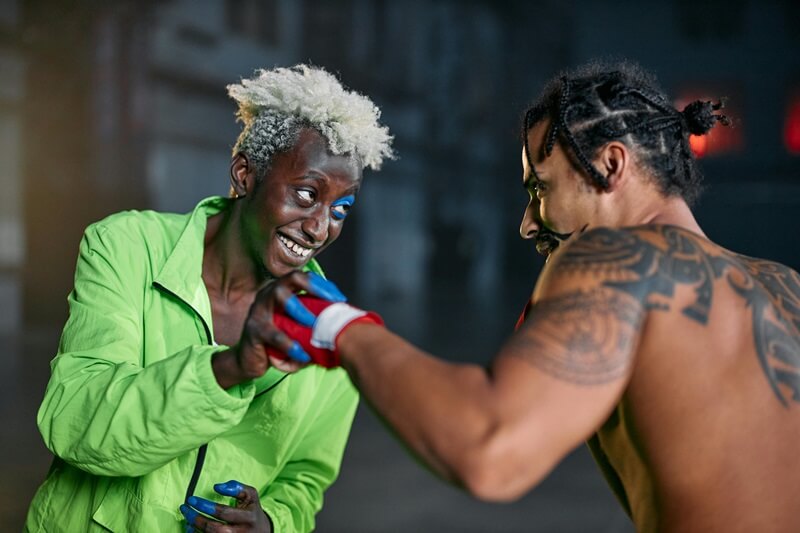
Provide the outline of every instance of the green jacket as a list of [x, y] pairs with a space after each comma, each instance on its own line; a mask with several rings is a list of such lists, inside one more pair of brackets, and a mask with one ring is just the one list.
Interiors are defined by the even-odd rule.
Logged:
[[[190, 215], [178, 215], [149, 212], [121, 212], [89, 227], [81, 241], [74, 288], [68, 299], [70, 311], [37, 420], [46, 445], [57, 456], [46, 479], [34, 497], [27, 518], [26, 531], [69, 532], [110, 531], [185, 531], [185, 522], [178, 509], [190, 490], [193, 494], [230, 505], [234, 500], [215, 494], [213, 484], [233, 479], [258, 488], [263, 506], [278, 532], [312, 531], [315, 513], [322, 507], [323, 492], [336, 477], [358, 398], [344, 371], [310, 367], [289, 376], [273, 368], [257, 380], [224, 390], [217, 384], [210, 365], [211, 354], [224, 348], [214, 344], [210, 303], [201, 275], [206, 218], [227, 208], [229, 200], [215, 197], [202, 201]], [[320, 272], [313, 260], [307, 268]]]

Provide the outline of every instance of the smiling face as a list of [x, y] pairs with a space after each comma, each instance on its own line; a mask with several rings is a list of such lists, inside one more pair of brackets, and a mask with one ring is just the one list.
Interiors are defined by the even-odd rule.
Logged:
[[238, 201], [245, 203], [242, 207], [242, 230], [246, 248], [255, 261], [272, 275], [277, 277], [304, 266], [307, 262], [338, 238], [349, 210], [355, 200], [361, 181], [361, 166], [354, 157], [329, 153], [325, 139], [316, 131], [307, 128], [301, 132], [293, 148], [273, 156], [269, 169], [262, 180], [256, 181], [250, 171], [248, 180], [242, 180], [245, 196]]
[[599, 197], [601, 190], [589, 183], [588, 179], [576, 169], [559, 143], [555, 143], [550, 155], [545, 154], [544, 147], [550, 121], [544, 120], [529, 129], [527, 136], [527, 147], [530, 151], [529, 158], [524, 146], [522, 151], [523, 183], [531, 198], [524, 213], [520, 228], [520, 235], [525, 239], [535, 239], [538, 252], [544, 255], [551, 253], [558, 245], [559, 240], [565, 239], [574, 232], [582, 230], [598, 218], [600, 207]]

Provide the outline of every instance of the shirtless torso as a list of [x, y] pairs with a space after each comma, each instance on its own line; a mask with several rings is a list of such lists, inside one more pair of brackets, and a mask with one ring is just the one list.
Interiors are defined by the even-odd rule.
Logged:
[[[599, 289], [613, 298], [592, 309], [564, 309], [560, 334], [579, 341], [579, 333], [589, 331], [607, 344], [637, 342], [626, 387], [617, 406], [589, 444], [597, 460], [639, 531], [691, 532], [696, 531], [800, 531], [796, 500], [800, 490], [800, 471], [794, 465], [800, 428], [800, 274], [780, 264], [734, 254], [693, 233], [671, 226], [651, 226], [627, 230], [599, 230], [567, 249], [558, 266], [562, 276], [582, 278], [589, 293]], [[618, 351], [596, 350], [597, 360], [554, 361], [544, 370], [575, 383], [614, 377], [627, 364]], [[641, 302], [646, 310], [639, 332], [619, 327], [619, 323], [631, 320]]]

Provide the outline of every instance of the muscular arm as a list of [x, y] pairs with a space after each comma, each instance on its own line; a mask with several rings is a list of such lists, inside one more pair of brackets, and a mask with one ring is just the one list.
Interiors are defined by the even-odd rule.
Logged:
[[619, 399], [629, 377], [645, 308], [637, 295], [605, 285], [614, 269], [602, 271], [572, 267], [577, 259], [567, 250], [551, 264], [537, 287], [537, 301], [526, 321], [494, 358], [488, 370], [475, 365], [453, 364], [434, 358], [386, 330], [377, 326], [356, 324], [342, 333], [338, 344], [343, 363], [363, 395], [412, 450], [442, 477], [465, 486], [471, 492], [482, 499], [503, 500], [517, 498], [540, 481], [559, 461], [603, 422]]

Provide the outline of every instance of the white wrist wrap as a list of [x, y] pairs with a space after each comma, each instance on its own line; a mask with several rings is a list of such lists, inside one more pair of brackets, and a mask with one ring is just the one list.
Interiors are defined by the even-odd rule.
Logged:
[[322, 348], [330, 350], [335, 350], [335, 341], [337, 336], [345, 326], [354, 320], [368, 314], [364, 311], [344, 303], [334, 303], [323, 310], [317, 317], [312, 330], [311, 345], [318, 348]]

